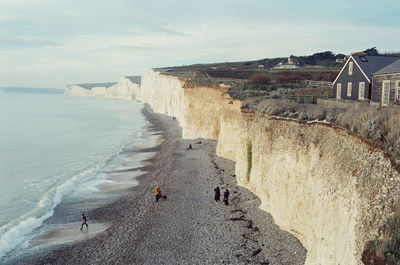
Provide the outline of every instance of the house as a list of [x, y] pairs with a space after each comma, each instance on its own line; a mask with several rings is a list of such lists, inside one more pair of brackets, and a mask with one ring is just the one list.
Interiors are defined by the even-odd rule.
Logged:
[[394, 103], [400, 103], [400, 57], [397, 60], [383, 68], [377, 71], [373, 74], [372, 85], [372, 95], [371, 100], [375, 102], [379, 102], [383, 106], [387, 106]]
[[371, 99], [372, 79], [373, 74], [388, 65], [399, 59], [399, 57], [393, 56], [370, 56], [363, 53], [355, 53], [350, 56], [336, 78], [333, 83], [334, 91], [333, 96], [337, 99], [352, 100], [354, 101], [367, 99]]
[[342, 57], [336, 58], [335, 62], [338, 63], [345, 63], [347, 58], [348, 57], [344, 56]]
[[293, 69], [302, 68], [299, 66], [299, 62], [295, 59], [291, 57], [289, 57], [287, 61], [288, 62], [281, 62], [273, 68], [276, 69]]

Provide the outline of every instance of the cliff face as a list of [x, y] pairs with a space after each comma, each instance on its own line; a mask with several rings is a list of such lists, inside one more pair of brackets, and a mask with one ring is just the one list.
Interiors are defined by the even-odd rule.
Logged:
[[154, 111], [160, 113], [166, 114], [177, 118], [178, 121], [182, 121], [184, 112], [183, 109], [184, 100], [183, 97], [183, 82], [176, 77], [170, 76], [166, 77], [162, 77], [159, 73], [152, 70], [146, 70], [142, 78], [142, 86], [134, 90], [135, 98], [140, 101], [150, 104]]
[[385, 224], [393, 209], [395, 200], [399, 199], [399, 174], [391, 167], [391, 163], [382, 152], [375, 150], [359, 139], [343, 131], [319, 124], [301, 124], [290, 121], [272, 120], [266, 117], [257, 117], [247, 121], [247, 132], [243, 134], [239, 141], [236, 170], [239, 184], [247, 187], [260, 197], [262, 201], [261, 208], [271, 213], [278, 225], [296, 235], [308, 250], [307, 264], [361, 264], [361, 255], [366, 242], [381, 237], [379, 229]]
[[306, 264], [361, 264], [361, 255], [367, 241], [382, 237], [380, 230], [393, 210], [395, 201], [399, 200], [399, 175], [381, 151], [375, 150], [361, 140], [342, 130], [333, 128], [323, 124], [307, 124], [286, 120], [279, 120], [255, 114], [243, 114], [240, 109], [241, 102], [231, 99], [222, 89], [202, 87], [192, 88], [184, 88], [184, 82], [175, 77], [163, 75], [152, 70], [148, 70], [143, 74], [142, 87], [134, 89], [135, 98], [151, 105], [155, 111], [176, 117], [183, 129], [183, 138], [209, 138], [218, 139], [217, 155], [236, 161], [236, 175], [239, 184], [250, 189], [261, 198], [262, 203], [261, 208], [272, 214], [276, 223], [284, 229], [296, 235], [308, 251]]
[[128, 78], [124, 77], [117, 83], [113, 85], [109, 86], [98, 85], [98, 86], [94, 85], [93, 87], [87, 88], [83, 87], [83, 85], [73, 85], [66, 88], [64, 92], [65, 95], [87, 97], [98, 97], [107, 98], [124, 99], [131, 100], [135, 98], [134, 91], [138, 89], [139, 85], [133, 82]]

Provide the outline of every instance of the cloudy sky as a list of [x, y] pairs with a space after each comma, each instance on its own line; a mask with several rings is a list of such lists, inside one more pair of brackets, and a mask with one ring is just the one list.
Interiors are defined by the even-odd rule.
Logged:
[[338, 53], [348, 53], [376, 46], [381, 51], [400, 51], [400, 38], [399, 34], [400, 18], [400, 0], [334, 0], [273, 0], [107, 0], [0, 0], [0, 86], [23, 86], [64, 88], [66, 84], [116, 81], [124, 75], [140, 75], [144, 69], [154, 67], [228, 61], [241, 61], [273, 57], [295, 55], [306, 55], [328, 50]]

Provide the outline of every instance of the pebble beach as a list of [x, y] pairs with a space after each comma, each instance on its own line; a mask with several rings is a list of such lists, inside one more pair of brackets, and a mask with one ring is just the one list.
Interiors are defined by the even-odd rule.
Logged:
[[[156, 152], [155, 156], [146, 161], [147, 165], [142, 168], [146, 173], [138, 177], [139, 185], [130, 189], [127, 195], [109, 204], [105, 204], [86, 213], [90, 226], [91, 222], [110, 224], [106, 230], [89, 239], [60, 245], [46, 250], [39, 254], [23, 256], [12, 260], [9, 264], [96, 264], [101, 265], [132, 264], [258, 264], [297, 265], [304, 264], [307, 252], [298, 239], [289, 233], [282, 230], [275, 224], [271, 215], [259, 209], [260, 200], [247, 189], [237, 186], [234, 171], [235, 162], [215, 156], [216, 141], [203, 139], [185, 140], [181, 138], [181, 129], [176, 120], [164, 115], [154, 114], [149, 107], [145, 107], [143, 113], [151, 123], [154, 134], [160, 134], [162, 140], [158, 146], [141, 151]], [[220, 186], [222, 194], [227, 188], [230, 192], [229, 205], [214, 201], [214, 191], [215, 186]], [[153, 188], [158, 185], [167, 198], [155, 203]], [[187, 150], [190, 143], [193, 150]]]

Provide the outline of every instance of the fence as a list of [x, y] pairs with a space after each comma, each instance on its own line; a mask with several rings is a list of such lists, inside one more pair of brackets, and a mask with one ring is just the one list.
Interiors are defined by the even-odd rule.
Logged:
[[305, 80], [305, 84], [308, 86], [315, 88], [320, 87], [333, 87], [333, 83], [328, 81], [319, 81], [309, 80]]
[[302, 104], [317, 104], [318, 100], [324, 99], [327, 100], [332, 97], [331, 96], [323, 95], [286, 95], [279, 97], [282, 99], [284, 99], [296, 102]]
[[332, 98], [328, 99], [318, 98], [316, 103], [319, 105], [330, 106], [342, 108], [353, 107], [355, 106], [356, 108], [361, 107], [375, 106], [378, 105], [379, 107], [379, 103], [372, 102], [368, 100], [361, 101], [357, 101], [341, 100]]

